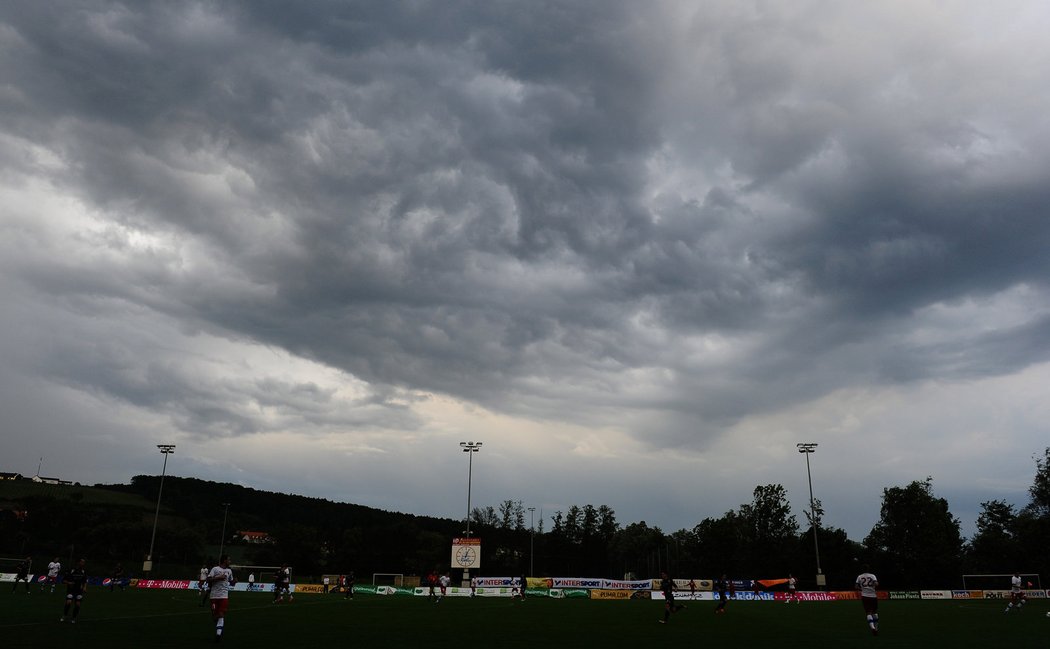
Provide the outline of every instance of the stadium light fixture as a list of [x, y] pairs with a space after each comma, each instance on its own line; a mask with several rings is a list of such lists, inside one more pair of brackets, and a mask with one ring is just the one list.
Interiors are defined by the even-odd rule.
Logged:
[[466, 537], [470, 537], [471, 488], [472, 476], [472, 460], [473, 454], [479, 452], [483, 444], [482, 442], [476, 442], [470, 441], [459, 443], [463, 451], [468, 454], [468, 480], [467, 503], [466, 530]]
[[818, 445], [817, 443], [799, 443], [797, 446], [799, 453], [804, 454], [806, 458], [807, 474], [809, 487], [810, 501], [811, 521], [813, 529], [816, 564], [817, 575], [816, 580], [818, 586], [822, 586], [827, 583], [822, 572], [820, 562], [818, 535], [818, 530], [819, 522], [816, 515], [812, 484], [809, 455], [815, 452]]
[[528, 507], [528, 511], [530, 511], [530, 528], [531, 532], [530, 545], [530, 576], [535, 576], [534, 565], [534, 544], [535, 532], [534, 517], [535, 507]]
[[223, 555], [225, 532], [229, 508], [231, 503], [227, 502], [222, 504], [224, 507], [224, 516], [220, 541], [220, 545], [219, 558], [220, 562]]
[[154, 545], [157, 526], [162, 493], [168, 455], [173, 453], [177, 445], [171, 444], [160, 444], [156, 446], [164, 456], [160, 485], [158, 491], [158, 497], [152, 534], [149, 552], [143, 566], [143, 572], [150, 572], [152, 569]]

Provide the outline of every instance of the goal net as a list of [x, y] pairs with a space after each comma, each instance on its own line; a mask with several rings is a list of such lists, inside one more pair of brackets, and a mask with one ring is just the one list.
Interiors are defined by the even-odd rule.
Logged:
[[[254, 583], [275, 583], [277, 573], [282, 566], [231, 565], [230, 567], [239, 581], [249, 582], [249, 576], [254, 575]], [[287, 566], [290, 578], [290, 582], [294, 583], [294, 570], [291, 566]]]
[[[1010, 590], [1013, 573], [1004, 573], [1002, 574], [976, 574], [962, 575], [963, 590]], [[1022, 581], [1022, 588], [1029, 589], [1042, 589], [1039, 573], [1018, 573]]]
[[385, 585], [399, 587], [403, 587], [404, 581], [404, 577], [403, 573], [373, 573], [373, 586], [378, 586]]

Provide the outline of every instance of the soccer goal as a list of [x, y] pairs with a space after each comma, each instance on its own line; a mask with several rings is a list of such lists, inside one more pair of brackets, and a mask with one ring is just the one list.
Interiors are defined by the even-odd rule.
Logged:
[[[963, 590], [1010, 590], [1013, 573], [1006, 573], [1002, 574], [976, 574], [962, 575]], [[1017, 573], [1021, 577], [1023, 589], [1042, 589], [1039, 573]]]
[[403, 587], [404, 579], [403, 573], [373, 573], [373, 580], [372, 585], [375, 586], [385, 585], [399, 587]]
[[[254, 575], [254, 583], [272, 583], [276, 581], [276, 575], [282, 566], [233, 565], [229, 566], [241, 581], [247, 581], [249, 575]], [[290, 582], [294, 582], [294, 571], [291, 566], [287, 566], [290, 578]]]

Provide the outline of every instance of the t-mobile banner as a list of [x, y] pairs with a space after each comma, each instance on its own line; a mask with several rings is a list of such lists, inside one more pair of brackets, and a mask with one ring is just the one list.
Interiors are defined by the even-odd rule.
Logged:
[[136, 588], [151, 589], [190, 589], [192, 584], [193, 589], [197, 587], [197, 581], [179, 580], [161, 580], [139, 579], [135, 585]]

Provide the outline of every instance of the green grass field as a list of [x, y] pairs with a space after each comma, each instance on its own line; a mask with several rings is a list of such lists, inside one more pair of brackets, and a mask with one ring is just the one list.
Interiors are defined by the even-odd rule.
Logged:
[[[281, 646], [461, 647], [466, 645], [506, 647], [565, 647], [669, 645], [722, 646], [739, 643], [762, 648], [831, 647], [847, 649], [853, 647], [1007, 647], [1018, 649], [1050, 647], [1050, 618], [1045, 617], [1050, 601], [1032, 599], [1023, 612], [1003, 615], [1003, 601], [886, 601], [880, 603], [881, 630], [879, 637], [869, 635], [859, 602], [785, 604], [768, 602], [730, 602], [726, 615], [714, 615], [712, 602], [694, 602], [662, 626], [662, 601], [554, 600], [538, 597], [522, 602], [493, 598], [448, 598], [436, 605], [424, 598], [357, 595], [351, 602], [336, 595], [300, 594], [292, 604], [272, 605], [267, 594], [233, 593], [222, 645], [237, 647]], [[188, 647], [213, 643], [213, 626], [208, 608], [200, 608], [194, 591], [109, 591], [98, 586], [88, 591], [78, 624], [59, 623], [64, 594], [11, 592], [7, 583], [0, 594], [0, 647]]]

